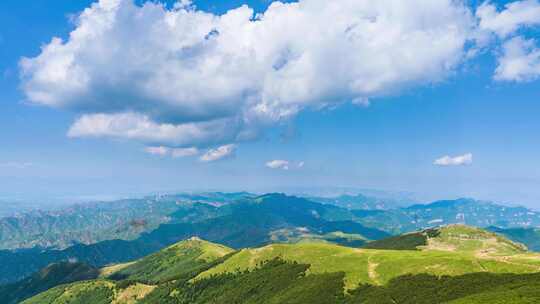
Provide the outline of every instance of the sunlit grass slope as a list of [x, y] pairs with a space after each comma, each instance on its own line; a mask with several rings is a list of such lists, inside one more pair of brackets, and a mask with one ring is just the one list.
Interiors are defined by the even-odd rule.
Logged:
[[177, 243], [149, 256], [143, 258], [111, 274], [110, 278], [135, 280], [150, 283], [157, 283], [188, 276], [194, 272], [199, 272], [210, 263], [232, 252], [232, 249], [221, 245], [212, 243], [196, 238], [191, 239]]
[[358, 249], [322, 243], [275, 244], [255, 249], [245, 249], [232, 256], [223, 263], [199, 275], [196, 279], [199, 279], [222, 273], [232, 273], [239, 270], [253, 269], [263, 261], [279, 258], [300, 263], [310, 264], [309, 273], [345, 272], [345, 288], [355, 288], [359, 283], [380, 284], [386, 284], [390, 279], [407, 274], [417, 274], [424, 273], [436, 275], [450, 275], [454, 276], [477, 272], [512, 273], [530, 273], [540, 271], [540, 256], [528, 254], [523, 246], [486, 231], [475, 228], [455, 225], [442, 228], [427, 237], [426, 244], [412, 250]]
[[[412, 243], [410, 238], [405, 240], [411, 250], [386, 250], [383, 245], [393, 242], [380, 242], [375, 249], [345, 247], [333, 244], [312, 242], [291, 244], [274, 244], [259, 248], [248, 248], [236, 252], [229, 248], [194, 238], [177, 244], [130, 264], [105, 269], [107, 273], [112, 273], [108, 278], [65, 285], [53, 288], [28, 300], [24, 304], [134, 303], [143, 304], [158, 303], [162, 304], [227, 303], [265, 304], [290, 303], [338, 303], [342, 304], [383, 303], [417, 304], [446, 303], [456, 304], [479, 303], [540, 303], [540, 255], [528, 253], [523, 246], [484, 230], [465, 226], [453, 225], [419, 233]], [[423, 242], [417, 242], [418, 235], [426, 236]], [[396, 242], [400, 242], [400, 238], [392, 238]]]

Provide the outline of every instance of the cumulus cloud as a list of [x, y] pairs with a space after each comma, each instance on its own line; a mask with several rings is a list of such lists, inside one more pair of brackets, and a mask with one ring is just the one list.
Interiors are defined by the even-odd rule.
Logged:
[[207, 148], [254, 139], [267, 128], [292, 117], [304, 109], [330, 107], [346, 102], [367, 105], [378, 97], [398, 92], [404, 88], [435, 83], [450, 75], [464, 59], [476, 22], [469, 8], [460, 2], [451, 0], [372, 1], [366, 0], [302, 0], [297, 3], [273, 2], [264, 13], [257, 15], [246, 5], [219, 15], [197, 10], [189, 1], [182, 1], [169, 10], [159, 3], [147, 2], [140, 7], [129, 0], [100, 0], [83, 11], [76, 19], [76, 27], [65, 41], [57, 37], [42, 47], [41, 54], [32, 58], [23, 58], [20, 63], [22, 87], [29, 103], [73, 110], [81, 115], [67, 133], [72, 137], [107, 137], [131, 139], [153, 146]]
[[516, 36], [520, 29], [540, 25], [540, 1], [536, 0], [526, 0], [507, 3], [500, 12], [495, 5], [488, 2], [486, 2], [477, 8], [476, 15], [479, 20], [479, 30], [488, 33], [495, 33], [502, 41], [502, 46], [497, 58], [498, 64], [494, 74], [494, 79], [500, 81], [514, 81], [518, 82], [534, 80], [540, 75], [540, 52], [536, 45], [535, 41], [531, 39], [526, 39], [521, 36]]
[[441, 166], [457, 166], [468, 165], [472, 164], [473, 160], [473, 156], [470, 152], [466, 154], [452, 157], [453, 156], [444, 156], [434, 161], [434, 165]]
[[161, 124], [152, 121], [148, 116], [134, 113], [122, 113], [120, 114], [94, 114], [84, 115], [77, 120], [70, 128], [68, 132], [68, 137], [101, 137], [126, 138], [152, 144], [161, 144], [179, 147], [200, 146], [210, 144], [219, 144], [225, 142], [229, 142], [237, 138], [236, 126], [227, 119], [216, 120], [178, 124], [165, 123]]
[[479, 6], [476, 12], [476, 15], [479, 19], [479, 25], [480, 29], [493, 32], [502, 37], [504, 37], [513, 33], [523, 27], [536, 25], [540, 24], [540, 2], [537, 0], [525, 0], [523, 1], [517, 1], [509, 3], [504, 6], [504, 9], [499, 12], [494, 4], [486, 2]]
[[498, 65], [496, 69], [494, 77], [496, 80], [507, 81], [516, 81], [518, 82], [536, 80], [540, 75], [540, 49], [536, 45], [535, 41], [531, 39], [528, 40], [518, 36], [507, 41], [503, 44], [502, 53], [498, 59]]
[[232, 144], [227, 144], [229, 145], [224, 145], [219, 147], [215, 149], [211, 149], [209, 150], [200, 157], [200, 161], [205, 162], [211, 162], [226, 158], [231, 157], [233, 156], [236, 148], [236, 145]]

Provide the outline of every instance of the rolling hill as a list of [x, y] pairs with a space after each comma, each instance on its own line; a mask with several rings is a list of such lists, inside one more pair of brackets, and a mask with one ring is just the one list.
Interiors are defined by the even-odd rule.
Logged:
[[15, 304], [27, 298], [53, 287], [60, 285], [78, 281], [89, 280], [98, 278], [100, 272], [98, 268], [91, 267], [85, 264], [76, 262], [62, 262], [60, 263], [52, 264], [46, 267], [35, 274], [19, 282], [12, 284], [0, 286], [0, 298], [4, 304]]
[[108, 270], [100, 279], [58, 286], [25, 301], [26, 304], [69, 303], [424, 303], [497, 303], [537, 303], [540, 299], [540, 255], [527, 252], [523, 246], [491, 232], [476, 228], [460, 225], [455, 225], [419, 232], [427, 238], [425, 244], [414, 245], [414, 250], [384, 249], [384, 243], [379, 241], [379, 249], [353, 248], [325, 243], [272, 244], [257, 248], [247, 248], [236, 251], [195, 238], [181, 242], [133, 263]]
[[540, 228], [506, 228], [495, 227], [491, 226], [486, 228], [487, 230], [495, 232], [504, 236], [514, 241], [526, 244], [529, 249], [533, 251], [540, 251]]

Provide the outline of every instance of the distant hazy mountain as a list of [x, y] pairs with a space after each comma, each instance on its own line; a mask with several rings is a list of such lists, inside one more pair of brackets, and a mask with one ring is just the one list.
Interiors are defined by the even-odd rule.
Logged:
[[348, 195], [347, 194], [334, 197], [308, 197], [309, 199], [314, 201], [333, 205], [348, 209], [363, 210], [387, 210], [399, 208], [414, 204], [412, 201], [406, 201], [399, 199], [383, 198], [368, 196], [362, 194], [352, 195]]
[[366, 226], [375, 227], [395, 234], [443, 225], [454, 224], [464, 224], [481, 227], [497, 226], [504, 228], [528, 228], [540, 226], [540, 213], [533, 210], [522, 207], [509, 207], [490, 202], [479, 201], [471, 199], [459, 199], [455, 200], [446, 200], [438, 201], [428, 204], [419, 204], [404, 208], [385, 210], [353, 210], [352, 212], [361, 219], [357, 220]]
[[[194, 235], [235, 248], [253, 247], [276, 242], [283, 243], [326, 242], [355, 247], [363, 246], [366, 242], [404, 233], [450, 224], [465, 224], [481, 227], [496, 226], [500, 229], [540, 227], [540, 213], [521, 207], [510, 207], [468, 199], [438, 201], [430, 204], [393, 208], [374, 198], [360, 195], [352, 196], [342, 196], [338, 199], [316, 198], [312, 200], [280, 194], [270, 194], [259, 196], [244, 192], [234, 193], [223, 193], [217, 192], [152, 196], [144, 199], [85, 205], [68, 208], [60, 212], [34, 212], [24, 216], [0, 219], [0, 248], [31, 247], [15, 250], [0, 250], [0, 283], [12, 282], [25, 277], [51, 263], [75, 258], [90, 265], [99, 266], [136, 259]], [[532, 231], [500, 231], [513, 240], [523, 242], [534, 251], [539, 248], [537, 239]]]
[[[37, 248], [13, 251], [5, 250], [0, 252], [0, 282], [10, 282], [22, 278], [51, 263], [74, 258], [94, 266], [101, 266], [112, 263], [118, 263], [136, 259], [194, 235], [235, 248], [254, 247], [277, 241], [286, 242], [298, 242], [316, 239], [334, 243], [360, 245], [370, 240], [380, 239], [390, 235], [378, 229], [368, 227], [353, 221], [354, 216], [348, 210], [334, 206], [317, 203], [305, 199], [278, 194], [270, 194], [253, 198], [244, 198], [229, 204], [215, 206], [205, 203], [190, 203], [170, 214], [171, 220], [166, 224], [162, 224], [154, 230], [143, 233], [137, 238], [131, 241], [121, 240], [110, 240], [88, 245], [78, 244], [62, 250], [42, 250]], [[297, 234], [292, 235], [287, 230]]]
[[154, 229], [162, 223], [169, 221], [169, 215], [180, 208], [174, 200], [136, 199], [130, 199], [111, 202], [83, 204], [68, 207], [55, 211], [34, 211], [16, 216], [0, 218], [0, 249], [10, 249], [38, 247], [63, 249], [78, 243], [89, 244], [105, 240], [118, 239], [132, 239], [137, 237], [140, 233]]
[[526, 245], [530, 250], [540, 252], [540, 228], [506, 228], [494, 227], [492, 226], [487, 228], [489, 230], [500, 234], [514, 241], [522, 243]]
[[92, 244], [100, 241], [117, 239], [130, 240], [134, 239], [144, 232], [148, 232], [156, 228], [161, 224], [171, 221], [171, 214], [186, 208], [190, 210], [190, 203], [201, 202], [215, 206], [220, 206], [242, 198], [255, 196], [246, 192], [232, 193], [213, 192], [192, 194], [187, 193], [172, 195], [158, 195], [141, 199], [127, 199], [108, 202], [79, 204], [52, 211], [33, 211], [9, 217], [0, 218], [0, 249], [14, 249], [38, 247], [52, 249], [63, 249], [76, 244]]

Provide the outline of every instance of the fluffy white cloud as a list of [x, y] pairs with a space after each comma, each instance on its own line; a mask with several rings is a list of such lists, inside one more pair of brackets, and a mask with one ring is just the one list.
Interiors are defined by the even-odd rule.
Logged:
[[236, 148], [236, 145], [232, 144], [227, 144], [229, 145], [224, 145], [217, 148], [208, 150], [207, 152], [200, 157], [200, 160], [204, 162], [211, 162], [233, 156]]
[[511, 81], [528, 81], [536, 79], [540, 76], [540, 49], [536, 47], [536, 44], [534, 40], [528, 40], [518, 36], [506, 41], [503, 45], [502, 53], [498, 59], [498, 65], [496, 69], [494, 77], [496, 80]]
[[522, 1], [517, 1], [506, 4], [503, 10], [499, 12], [494, 4], [486, 2], [479, 6], [476, 12], [476, 15], [479, 19], [479, 25], [480, 29], [493, 32], [502, 37], [506, 36], [513, 33], [522, 27], [536, 25], [540, 24], [540, 2], [537, 0], [526, 0]]
[[76, 22], [76, 28], [65, 41], [55, 37], [35, 58], [23, 58], [20, 63], [23, 89], [29, 101], [36, 104], [70, 109], [81, 114], [68, 133], [72, 137], [111, 137], [132, 139], [154, 146], [185, 147], [206, 147], [252, 139], [267, 127], [292, 116], [308, 107], [317, 109], [346, 102], [366, 105], [377, 97], [397, 92], [406, 87], [429, 84], [442, 80], [462, 62], [476, 22], [469, 8], [459, 1], [449, 0], [374, 1], [366, 0], [302, 0], [297, 3], [274, 2], [264, 13], [255, 16], [252, 9], [244, 5], [219, 16], [194, 9], [187, 0], [169, 10], [153, 1], [137, 7], [131, 0], [101, 0], [82, 12]]
[[232, 141], [238, 138], [237, 127], [234, 122], [227, 119], [220, 119], [207, 121], [178, 124], [163, 123], [161, 124], [152, 121], [148, 116], [134, 113], [122, 113], [120, 114], [92, 114], [84, 115], [77, 120], [71, 127], [68, 132], [68, 137], [103, 137], [124, 138], [136, 140], [152, 144], [161, 144], [180, 147], [201, 146], [208, 144], [218, 144]]
[[266, 167], [273, 169], [279, 169], [288, 170], [289, 168], [289, 161], [283, 160], [273, 160], [266, 163]]
[[451, 156], [445, 156], [438, 159], [434, 161], [434, 165], [443, 166], [457, 166], [468, 165], [472, 164], [473, 160], [473, 155], [470, 153], [469, 153], [462, 155], [453, 157]]
[[479, 20], [479, 30], [488, 33], [495, 33], [502, 41], [502, 48], [497, 58], [498, 64], [494, 76], [494, 80], [505, 81], [528, 81], [536, 79], [540, 74], [540, 51], [536, 46], [534, 40], [524, 38], [520, 36], [514, 37], [519, 29], [533, 26], [540, 25], [540, 1], [536, 0], [525, 0], [521, 1], [517, 1], [506, 4], [502, 10], [498, 11], [496, 5], [486, 2], [477, 8], [476, 15]]

